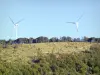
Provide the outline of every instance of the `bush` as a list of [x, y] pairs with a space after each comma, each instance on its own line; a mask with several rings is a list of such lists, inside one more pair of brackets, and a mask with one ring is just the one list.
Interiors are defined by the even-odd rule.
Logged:
[[97, 66], [93, 68], [93, 72], [96, 73], [100, 73], [100, 70], [98, 66]]

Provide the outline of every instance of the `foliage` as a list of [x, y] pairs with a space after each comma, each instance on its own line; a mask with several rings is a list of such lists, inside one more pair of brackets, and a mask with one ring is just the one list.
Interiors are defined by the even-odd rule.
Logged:
[[63, 36], [59, 38], [57, 37], [51, 37], [50, 39], [47, 37], [44, 36], [40, 36], [36, 38], [31, 38], [33, 37], [29, 38], [19, 38], [15, 40], [9, 39], [8, 41], [4, 40], [0, 40], [0, 44], [6, 44], [4, 43], [9, 44], [17, 44], [15, 43], [20, 44], [26, 43], [25, 44], [39, 43], [53, 42], [95, 42], [100, 43], [100, 38], [91, 37], [89, 38], [85, 36], [84, 35], [83, 39], [77, 38], [73, 38], [69, 36], [65, 37], [67, 36]]
[[[25, 63], [26, 62], [17, 61], [12, 62], [8, 62], [2, 59], [2, 55], [0, 58], [0, 75], [100, 75], [100, 44], [94, 44], [90, 46], [90, 50], [88, 51], [83, 51], [79, 53], [73, 53], [69, 54], [65, 53], [55, 53], [51, 52], [53, 53], [43, 54], [40, 47], [39, 49], [38, 47], [37, 51], [37, 55], [33, 57]], [[7, 49], [3, 49], [4, 52]], [[20, 49], [20, 47], [17, 48]], [[24, 60], [24, 57], [23, 58]]]

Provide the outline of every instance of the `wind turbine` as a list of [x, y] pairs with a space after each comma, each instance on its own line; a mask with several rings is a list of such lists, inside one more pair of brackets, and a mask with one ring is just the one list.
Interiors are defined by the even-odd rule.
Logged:
[[24, 19], [22, 19], [15, 23], [10, 17], [9, 17], [12, 23], [13, 25], [14, 23], [14, 27], [16, 32], [16, 38], [17, 40], [17, 36], [18, 24]]
[[65, 22], [67, 23], [71, 23], [76, 25], [77, 32], [78, 32], [79, 22], [80, 18], [81, 19], [83, 15], [83, 13], [76, 22]]

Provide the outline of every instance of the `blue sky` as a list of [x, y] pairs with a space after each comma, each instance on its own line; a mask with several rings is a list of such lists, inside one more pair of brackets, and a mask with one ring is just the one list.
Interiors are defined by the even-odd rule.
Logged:
[[[15, 31], [14, 26], [11, 21], [10, 22], [9, 16], [12, 18], [14, 22], [16, 22], [23, 18], [25, 19], [23, 21], [19, 23], [18, 30], [18, 37], [35, 37], [35, 38], [39, 36], [44, 36], [51, 37], [55, 36], [56, 37], [64, 36], [79, 37], [85, 36], [92, 37], [100, 37], [100, 4], [100, 0], [0, 0], [0, 39], [15, 39]], [[75, 25], [66, 23], [66, 22], [71, 21], [77, 21], [77, 19], [83, 14], [84, 14], [82, 18], [80, 19], [79, 24], [79, 32], [76, 31], [76, 27]]]

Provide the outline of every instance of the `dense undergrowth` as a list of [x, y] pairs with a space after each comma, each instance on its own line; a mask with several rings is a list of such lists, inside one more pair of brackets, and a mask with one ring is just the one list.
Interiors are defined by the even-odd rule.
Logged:
[[40, 51], [39, 51], [37, 56], [31, 57], [31, 61], [27, 62], [27, 64], [23, 64], [20, 62], [16, 63], [12, 62], [7, 62], [3, 60], [0, 57], [0, 75], [100, 75], [100, 46], [99, 44], [95, 44], [90, 47], [90, 50], [83, 51], [79, 53], [63, 54], [59, 54], [61, 53], [54, 54], [53, 52], [49, 54], [45, 55]]

